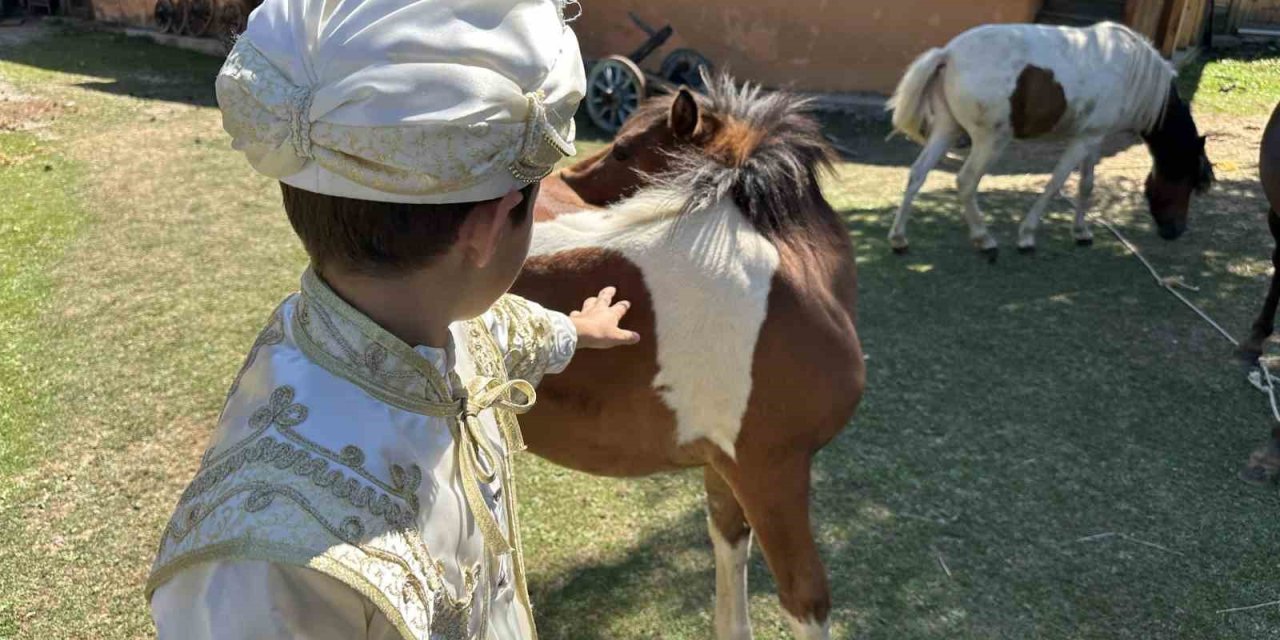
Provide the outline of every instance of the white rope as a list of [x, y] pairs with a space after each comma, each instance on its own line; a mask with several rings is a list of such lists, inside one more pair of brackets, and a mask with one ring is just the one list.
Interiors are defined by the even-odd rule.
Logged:
[[[1178, 277], [1163, 277], [1136, 247], [1116, 228], [1106, 220], [1098, 220], [1100, 224], [1109, 231], [1145, 266], [1157, 283], [1198, 315], [1235, 347], [1239, 347], [1239, 342], [1210, 316], [1178, 291], [1175, 287], [1181, 287], [1191, 290], [1198, 290], [1186, 284]], [[1278, 404], [1275, 384], [1277, 380], [1270, 371], [1263, 359], [1259, 358], [1257, 362], [1259, 370], [1249, 372], [1248, 379], [1251, 384], [1268, 395], [1273, 416], [1280, 423], [1280, 408]]]

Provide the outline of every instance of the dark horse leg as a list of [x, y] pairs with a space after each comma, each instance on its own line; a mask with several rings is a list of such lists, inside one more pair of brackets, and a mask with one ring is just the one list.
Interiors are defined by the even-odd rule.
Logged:
[[1271, 234], [1276, 244], [1272, 257], [1273, 273], [1269, 289], [1260, 314], [1254, 323], [1249, 337], [1239, 348], [1239, 355], [1250, 362], [1255, 362], [1262, 354], [1264, 342], [1273, 333], [1277, 306], [1280, 301], [1280, 217], [1273, 208], [1268, 214], [1268, 223]]
[[1273, 428], [1270, 440], [1252, 453], [1245, 468], [1240, 471], [1239, 478], [1244, 481], [1253, 484], [1265, 485], [1274, 482], [1280, 474], [1280, 427]]
[[[1252, 364], [1261, 356], [1265, 341], [1273, 333], [1277, 306], [1280, 301], [1280, 217], [1273, 208], [1268, 214], [1268, 225], [1276, 245], [1272, 255], [1273, 273], [1271, 282], [1262, 310], [1253, 325], [1249, 338], [1239, 348], [1240, 355]], [[1270, 440], [1252, 453], [1245, 468], [1240, 471], [1238, 477], [1247, 483], [1265, 485], [1274, 482], [1280, 474], [1280, 426], [1272, 429]]]

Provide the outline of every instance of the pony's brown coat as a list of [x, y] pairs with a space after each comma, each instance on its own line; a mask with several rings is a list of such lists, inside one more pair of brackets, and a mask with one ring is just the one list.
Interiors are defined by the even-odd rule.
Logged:
[[1056, 81], [1053, 71], [1028, 64], [1018, 77], [1015, 89], [1010, 99], [1010, 118], [1015, 138], [1021, 139], [1038, 137], [1052, 133], [1058, 126], [1067, 110], [1067, 101], [1063, 86]]

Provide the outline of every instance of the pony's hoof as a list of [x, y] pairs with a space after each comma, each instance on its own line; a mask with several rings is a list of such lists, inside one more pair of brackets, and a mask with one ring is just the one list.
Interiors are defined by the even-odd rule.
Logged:
[[1091, 247], [1094, 243], [1093, 238], [1077, 238], [1075, 241], [1076, 246], [1083, 247]]
[[893, 246], [892, 249], [893, 253], [900, 256], [909, 254], [909, 246]]
[[979, 249], [981, 255], [985, 258], [988, 263], [993, 264], [997, 262], [999, 251], [998, 247], [990, 247], [990, 248]]
[[1036, 248], [1035, 244], [1030, 246], [1018, 246], [1018, 252], [1023, 255], [1034, 255], [1036, 252]]

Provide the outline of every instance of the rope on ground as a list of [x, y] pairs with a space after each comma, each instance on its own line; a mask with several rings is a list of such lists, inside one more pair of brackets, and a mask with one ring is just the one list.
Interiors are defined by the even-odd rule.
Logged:
[[[1181, 277], [1163, 277], [1133, 243], [1128, 240], [1120, 231], [1106, 220], [1099, 220], [1100, 224], [1115, 236], [1146, 268], [1152, 276], [1156, 283], [1174, 296], [1211, 326], [1223, 337], [1235, 347], [1239, 347], [1239, 342], [1210, 316], [1181, 293], [1176, 287], [1180, 287], [1190, 290], [1198, 290], [1182, 282]], [[1257, 363], [1259, 369], [1248, 373], [1248, 379], [1251, 384], [1268, 395], [1273, 417], [1280, 423], [1280, 406], [1277, 402], [1276, 382], [1280, 382], [1270, 371], [1265, 361], [1260, 358]]]

